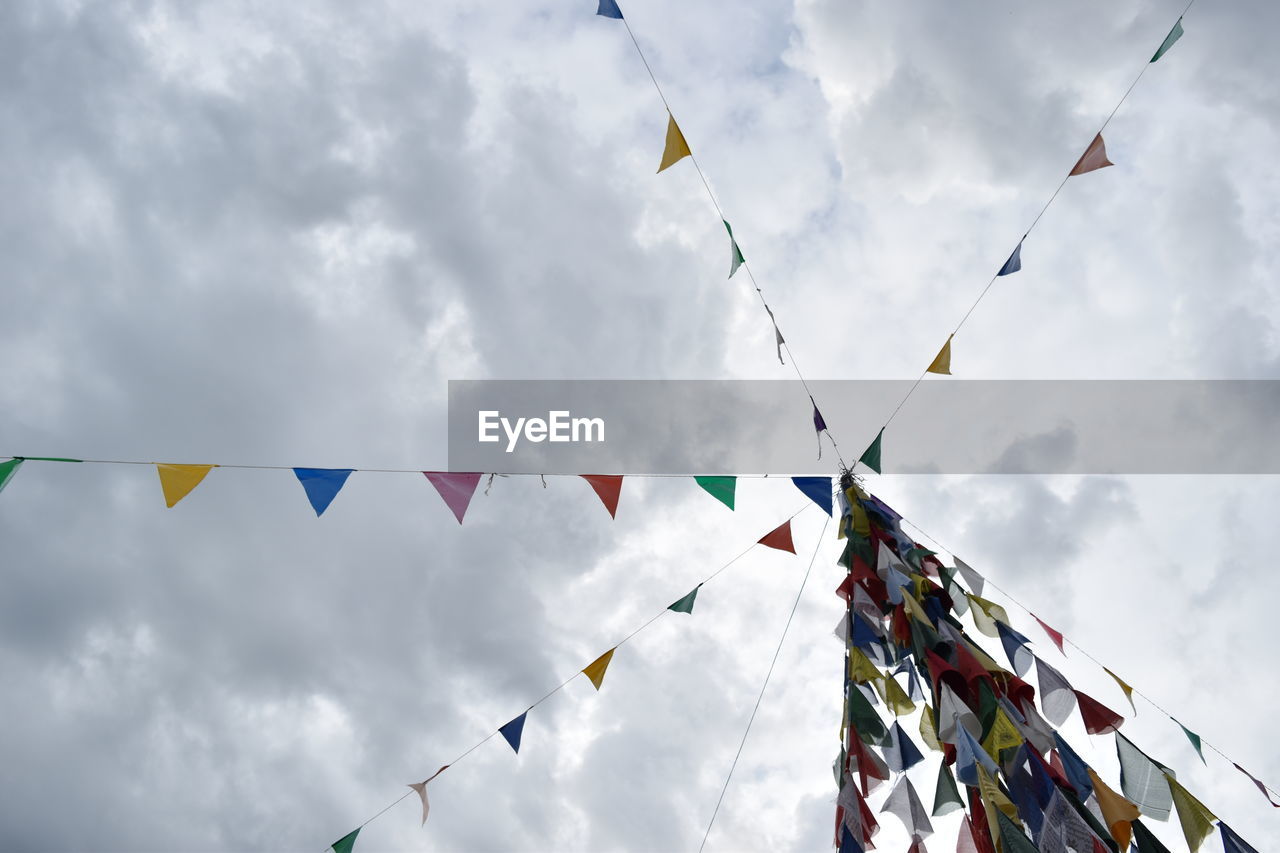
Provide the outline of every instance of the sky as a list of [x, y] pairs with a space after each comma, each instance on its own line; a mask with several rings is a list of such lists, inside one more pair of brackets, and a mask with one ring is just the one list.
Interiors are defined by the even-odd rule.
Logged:
[[[596, 2], [23, 2], [0, 3], [0, 235], [5, 279], [0, 341], [0, 453], [144, 461], [433, 470], [445, 468], [447, 379], [782, 379], [771, 327], [742, 274], [729, 281], [726, 236], [688, 160], [656, 176], [667, 116], [623, 28], [594, 14]], [[319, 520], [289, 471], [217, 469], [176, 508], [165, 508], [153, 467], [27, 463], [0, 496], [4, 588], [0, 600], [0, 819], [8, 846], [26, 850], [322, 850], [495, 730], [794, 513], [797, 557], [756, 548], [705, 585], [691, 616], [667, 613], [618, 649], [599, 694], [580, 676], [530, 713], [519, 756], [492, 738], [431, 784], [432, 815], [424, 829], [412, 795], [364, 827], [357, 850], [694, 850], [700, 842], [807, 568], [814, 561], [759, 712], [707, 842], [707, 850], [824, 850], [833, 828], [841, 680], [838, 544], [819, 512], [784, 479], [742, 480], [733, 514], [687, 480], [627, 480], [615, 521], [577, 478], [499, 478], [477, 494], [461, 528], [421, 475], [357, 473]], [[912, 379], [927, 364], [1179, 16], [1182, 2], [1097, 0], [1061, 5], [639, 0], [622, 6], [806, 377], [817, 379]], [[1184, 38], [1145, 75], [1106, 129], [1111, 168], [1070, 180], [1022, 248], [1023, 272], [999, 280], [953, 341], [957, 379], [1280, 379], [1276, 327], [1280, 221], [1280, 54], [1270, 48], [1280, 9], [1264, 1], [1204, 2], [1187, 12]], [[866, 486], [955, 553], [1256, 776], [1280, 785], [1280, 754], [1268, 721], [1280, 693], [1270, 649], [1280, 485], [1273, 476], [869, 476]], [[1176, 725], [1141, 698], [1124, 731], [1259, 850], [1280, 847], [1280, 815], [1216, 752], [1202, 765]], [[1081, 652], [1060, 657], [1021, 608], [994, 594], [1053, 667], [1114, 709], [1129, 708], [1112, 681]], [[1117, 780], [1111, 737], [1089, 738], [1076, 719], [1065, 731], [1083, 757]], [[885, 815], [879, 849], [905, 849], [902, 826]], [[848, 457], [872, 438], [828, 423]], [[941, 819], [930, 848], [953, 849], [956, 821]], [[933, 758], [910, 775], [930, 803]], [[907, 403], [899, 419], [947, 418]], [[1175, 850], [1184, 847], [1175, 824], [1155, 827]]]

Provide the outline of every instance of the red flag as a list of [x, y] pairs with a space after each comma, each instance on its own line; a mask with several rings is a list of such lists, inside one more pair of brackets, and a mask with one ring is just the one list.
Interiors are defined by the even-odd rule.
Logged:
[[758, 543], [772, 548], [796, 554], [792, 537], [790, 519], [761, 538]]
[[616, 511], [623, 479], [622, 475], [579, 475], [590, 484], [612, 517], [616, 517]]
[[1033, 617], [1053, 642], [1062, 654], [1065, 656], [1064, 641], [1064, 635], [1048, 625], [1033, 614]]
[[1096, 700], [1081, 691], [1072, 690], [1076, 697], [1086, 730], [1091, 734], [1096, 735], [1110, 733], [1120, 728], [1124, 721], [1123, 717]]

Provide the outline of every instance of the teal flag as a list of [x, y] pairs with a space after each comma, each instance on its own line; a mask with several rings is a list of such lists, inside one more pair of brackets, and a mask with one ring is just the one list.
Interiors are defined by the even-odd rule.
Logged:
[[695, 480], [699, 486], [733, 511], [735, 506], [736, 476], [696, 476]]
[[23, 460], [16, 457], [0, 464], [0, 492], [2, 492], [9, 482], [15, 475]]
[[1151, 64], [1160, 59], [1180, 38], [1184, 32], [1181, 23], [1181, 18], [1179, 18], [1150, 61]]
[[691, 614], [694, 606], [695, 599], [701, 584], [700, 584], [682, 598], [667, 607], [669, 611]]
[[1200, 736], [1189, 729], [1175, 719], [1178, 724], [1186, 736], [1193, 746], [1203, 763], [1206, 763], [1202, 751], [1202, 742]]
[[730, 224], [726, 220], [722, 220], [731, 239], [731, 269], [728, 278], [732, 278], [741, 264], [745, 263], [745, 259], [733, 235]]
[[937, 817], [945, 815], [953, 811], [964, 807], [964, 802], [961, 798], [954, 778], [947, 764], [943, 761], [940, 766], [935, 792], [932, 816]]
[[336, 853], [352, 853], [356, 839], [360, 831], [360, 827], [332, 844], [331, 849]]
[[881, 468], [881, 460], [882, 440], [884, 428], [882, 428], [872, 443], [863, 453], [859, 459], [859, 461], [878, 474], [882, 473]]

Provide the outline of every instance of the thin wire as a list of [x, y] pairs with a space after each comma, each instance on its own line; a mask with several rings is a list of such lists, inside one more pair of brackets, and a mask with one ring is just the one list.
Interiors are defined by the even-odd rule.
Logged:
[[[984, 575], [984, 581], [989, 584], [1017, 606], [1038, 621], [1036, 614], [1012, 594]], [[941, 549], [954, 556], [955, 552], [937, 538], [908, 519], [902, 518], [901, 520]], [[1130, 685], [1132, 691], [1165, 716], [1179, 725], [1177, 718], [1141, 690]], [[1095, 657], [1068, 637], [1063, 636], [1063, 640], [1103, 670], [1112, 671]], [[1237, 763], [1213, 744], [1201, 737], [1201, 744], [1211, 749], [1225, 760], [1239, 767]], [[1263, 782], [1256, 780], [1268, 791], [1280, 798], [1280, 793]], [[1253, 778], [1252, 774], [1246, 774]]]
[[[695, 590], [708, 583], [748, 554], [760, 543], [754, 542], [696, 585]], [[501, 732], [501, 726], [484, 737], [447, 764], [445, 768], [451, 768]], [[659, 618], [669, 611], [669, 607], [662, 609], [611, 647], [615, 650], [652, 624]], [[576, 672], [527, 707], [523, 714], [527, 713], [560, 691], [581, 674], [581, 670]], [[359, 825], [356, 829], [362, 829], [408, 797], [413, 791], [407, 792]], [[807, 502], [785, 520], [789, 522], [805, 511], [816, 505], [812, 502]], [[822, 536], [819, 536], [819, 547], [822, 542]], [[824, 523], [823, 537], [827, 529]]]
[[[1152, 62], [1148, 59], [1095, 134], [1095, 138], [1100, 136], [1139, 82]], [[1022, 244], [1031, 233], [1057, 197], [1072, 175], [1069, 171], [1058, 185], [1025, 231], [1018, 245]], [[957, 334], [1000, 276], [998, 272], [988, 282], [954, 328], [948, 340]], [[899, 402], [881, 428], [886, 429], [917, 389], [928, 373], [927, 367], [909, 388], [906, 394]], [[1185, 16], [1196, 0], [1190, 0], [1177, 20]]]
[[699, 853], [705, 848], [709, 835], [752, 726], [778, 659], [779, 655], [810, 575], [818, 553], [824, 541], [831, 517], [827, 518], [818, 541], [775, 650], [771, 663], [766, 674], [754, 707], [749, 718], [737, 751], [734, 757], [699, 849]]
[[[674, 121], [674, 113], [627, 19], [623, 17], [622, 22], [661, 100], [669, 115]], [[727, 218], [716, 197], [705, 174], [689, 146], [689, 157], [713, 206], [722, 222], [727, 222]], [[815, 409], [817, 408], [813, 393], [798, 365], [797, 361], [786, 340], [779, 330], [780, 346], [784, 348], [789, 356], [791, 365]], [[768, 304], [749, 264], [744, 257], [741, 262], [762, 305], [768, 314], [776, 331], [778, 327], [773, 312]], [[829, 428], [826, 431], [836, 452], [842, 467], [847, 467], [835, 438]]]

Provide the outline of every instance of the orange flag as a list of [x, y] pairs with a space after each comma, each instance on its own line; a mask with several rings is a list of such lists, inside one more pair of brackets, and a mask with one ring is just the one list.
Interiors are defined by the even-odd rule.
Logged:
[[1128, 850], [1132, 831], [1131, 822], [1139, 818], [1141, 813], [1136, 805], [1107, 786], [1091, 768], [1087, 768], [1087, 773], [1094, 786], [1094, 794], [1107, 826], [1121, 850]]
[[612, 517], [616, 517], [616, 511], [619, 499], [623, 476], [619, 475], [579, 475], [590, 484]]
[[673, 116], [669, 112], [669, 123], [666, 136], [665, 147], [659, 169], [659, 173], [685, 157], [691, 155], [691, 151], [684, 137]]
[[616, 647], [603, 654], [581, 671], [584, 674], [591, 680], [597, 691], [600, 689], [605, 674], [616, 648]]
[[1114, 165], [1107, 158], [1103, 139], [1099, 133], [1086, 150], [1069, 174], [1072, 176], [1081, 175], [1095, 170]]
[[792, 537], [790, 519], [761, 538], [758, 543], [772, 548], [796, 554]]

